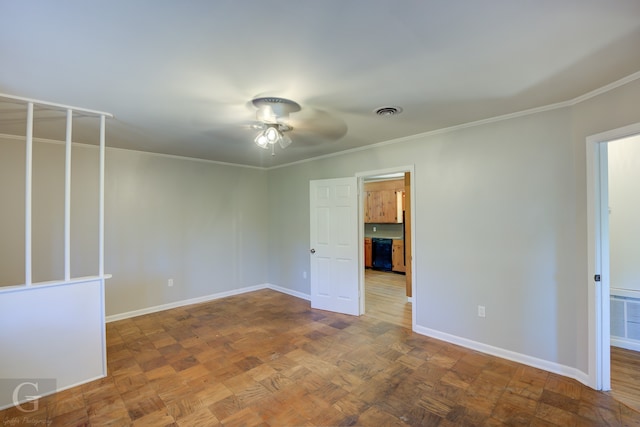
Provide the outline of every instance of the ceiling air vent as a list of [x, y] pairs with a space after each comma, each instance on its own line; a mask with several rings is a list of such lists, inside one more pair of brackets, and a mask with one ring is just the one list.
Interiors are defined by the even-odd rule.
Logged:
[[403, 111], [401, 107], [391, 106], [383, 106], [385, 107], [381, 107], [374, 110], [374, 113], [379, 116], [387, 117], [394, 116], [399, 114]]

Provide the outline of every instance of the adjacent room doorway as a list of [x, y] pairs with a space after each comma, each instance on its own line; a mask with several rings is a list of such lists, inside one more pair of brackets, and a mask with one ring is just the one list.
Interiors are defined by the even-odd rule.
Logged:
[[[589, 304], [590, 308], [589, 329], [590, 345], [589, 364], [590, 382], [595, 389], [611, 390], [615, 397], [631, 406], [640, 408], [640, 399], [636, 392], [640, 385], [640, 379], [627, 373], [636, 371], [640, 358], [638, 340], [640, 336], [640, 328], [634, 329], [636, 317], [640, 316], [640, 270], [632, 263], [625, 261], [628, 255], [637, 256], [638, 249], [637, 240], [630, 235], [640, 232], [640, 222], [636, 222], [631, 211], [637, 209], [638, 203], [631, 200], [637, 193], [637, 179], [627, 182], [629, 172], [633, 172], [640, 160], [636, 152], [640, 143], [640, 123], [589, 137], [587, 141], [587, 165], [588, 233]], [[634, 148], [630, 151], [620, 151], [622, 147]], [[626, 175], [622, 172], [624, 168], [628, 171]]]
[[[360, 209], [360, 219], [359, 224], [360, 242], [363, 252], [360, 268], [361, 300], [361, 313], [411, 330], [415, 324], [415, 299], [413, 265], [413, 202], [414, 187], [412, 184], [413, 166], [362, 172], [356, 174], [359, 179]], [[372, 213], [372, 206], [382, 206], [388, 211]]]

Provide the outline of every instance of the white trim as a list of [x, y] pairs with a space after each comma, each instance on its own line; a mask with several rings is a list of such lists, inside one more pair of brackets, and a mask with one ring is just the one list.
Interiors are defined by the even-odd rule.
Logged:
[[[588, 311], [588, 324], [589, 330], [594, 332], [589, 334], [588, 372], [591, 386], [597, 390], [610, 390], [610, 315], [609, 311], [610, 295], [608, 280], [608, 244], [608, 232], [604, 232], [609, 228], [602, 221], [608, 221], [608, 214], [603, 215], [603, 204], [607, 205], [608, 194], [607, 175], [607, 150], [606, 141], [587, 138], [587, 185], [588, 263], [587, 267]], [[602, 280], [598, 283], [594, 280], [594, 275], [600, 275]]]
[[263, 284], [236, 289], [189, 299], [150, 307], [112, 315], [104, 317], [107, 323], [162, 311], [185, 306], [203, 303], [227, 297], [233, 296], [265, 289], [269, 289], [292, 296], [309, 301], [310, 295], [272, 284], [267, 283]]
[[589, 136], [586, 139], [587, 143], [592, 143], [607, 142], [615, 140], [622, 139], [640, 134], [640, 123], [635, 123], [630, 125], [625, 126]]
[[[180, 160], [189, 160], [203, 163], [214, 164], [223, 166], [244, 168], [267, 171], [267, 168], [255, 166], [232, 163], [198, 158], [160, 153], [126, 148], [112, 147], [106, 147], [106, 151], [122, 151], [138, 153]], [[39, 143], [44, 143], [61, 145], [65, 142], [51, 139], [34, 137], [32, 141]], [[0, 133], [0, 138], [3, 138], [13, 140], [24, 141], [24, 136]], [[97, 145], [88, 143], [78, 142], [72, 142], [73, 146], [97, 147]]]
[[572, 106], [580, 103], [605, 93], [615, 89], [633, 81], [640, 79], [640, 71], [639, 71], [606, 85], [582, 95], [575, 98], [569, 101], [569, 105]]
[[612, 337], [611, 340], [610, 345], [613, 346], [630, 350], [635, 351], [640, 351], [640, 342], [636, 340], [631, 340], [620, 337]]
[[32, 283], [31, 287], [24, 284], [0, 287], [0, 294], [14, 292], [27, 291], [35, 289], [40, 289], [46, 287], [50, 287], [63, 286], [87, 282], [94, 282], [100, 280], [110, 279], [113, 276], [110, 274], [106, 274], [103, 276], [85, 276], [71, 279], [67, 281], [63, 280], [57, 280]]
[[297, 297], [297, 298], [309, 301], [311, 300], [311, 295], [279, 286], [271, 284], [267, 284], [265, 288], [269, 289], [282, 293], [292, 296]]
[[112, 276], [108, 274], [108, 277], [103, 276], [100, 281], [101, 288], [100, 297], [100, 315], [102, 320], [101, 331], [100, 329], [101, 336], [102, 358], [102, 371], [105, 377], [108, 373], [107, 356], [107, 344], [106, 323], [105, 319], [106, 311], [106, 300], [105, 283], [105, 279], [109, 278]]
[[189, 299], [159, 305], [140, 309], [122, 313], [106, 316], [105, 319], [106, 323], [158, 312], [175, 308], [212, 301], [223, 298], [242, 294], [268, 288], [268, 284], [261, 284], [222, 292]]
[[[71, 178], [72, 150], [71, 144], [72, 140], [72, 122], [73, 112], [70, 108], [66, 113], [65, 157], [65, 173], [64, 206], [64, 280], [68, 282], [71, 278], [71, 264], [70, 260], [71, 256], [71, 251], [70, 247], [71, 241]], [[100, 274], [104, 272], [99, 272]]]
[[285, 164], [264, 168], [268, 170], [281, 168], [313, 161], [357, 152], [373, 148], [382, 147], [387, 145], [413, 141], [418, 139], [452, 132], [468, 128], [507, 120], [573, 106], [634, 81], [640, 78], [640, 71], [599, 88], [569, 100], [556, 103], [483, 119], [442, 128], [372, 144], [345, 150]]
[[[370, 171], [356, 172], [355, 176], [358, 178], [365, 178], [371, 176], [386, 175], [396, 173], [413, 172], [415, 165], [406, 165], [402, 166], [392, 167], [387, 168], [374, 170]], [[404, 179], [404, 174], [403, 176], [395, 179]]]
[[301, 160], [281, 165], [264, 168], [268, 170], [276, 169], [309, 162], [332, 157], [339, 156], [375, 148], [406, 142], [411, 142], [428, 137], [452, 132], [468, 128], [502, 121], [543, 112], [571, 106], [570, 101], [563, 102], [507, 114], [488, 118], [424, 132], [416, 134], [397, 138], [376, 143], [344, 150], [315, 157]]
[[98, 236], [98, 245], [99, 249], [98, 260], [98, 269], [100, 277], [104, 275], [104, 262], [105, 256], [104, 252], [105, 232], [105, 157], [106, 143], [105, 139], [106, 125], [106, 119], [105, 115], [101, 115], [100, 118], [99, 141], [99, 200]]
[[[168, 158], [182, 160], [188, 160], [205, 163], [218, 165], [223, 166], [245, 168], [250, 169], [261, 170], [265, 171], [269, 169], [257, 166], [226, 162], [219, 161], [185, 156], [176, 155], [146, 151], [139, 150], [126, 148], [112, 147], [108, 147], [108, 150], [117, 151], [124, 151], [141, 153]], [[90, 144], [82, 144], [85, 145], [92, 145]]]
[[640, 299], [640, 291], [636, 290], [617, 288], [610, 288], [610, 295], [615, 296], [627, 297], [632, 298]]
[[599, 313], [596, 318], [600, 320], [599, 334], [600, 334], [601, 349], [599, 354], [600, 364], [603, 368], [600, 377], [600, 390], [607, 391], [611, 390], [610, 369], [610, 343], [611, 339], [610, 330], [610, 265], [609, 232], [608, 158], [608, 143], [599, 143], [597, 147], [599, 151], [599, 181], [598, 204], [599, 212], [596, 220], [599, 227], [599, 250], [595, 251], [599, 259], [601, 281], [598, 283], [594, 281], [596, 290], [599, 294], [597, 299], [602, 302], [598, 308]]
[[596, 253], [599, 249], [599, 225], [595, 226], [599, 221], [599, 184], [599, 164], [597, 142], [587, 139], [586, 156], [586, 170], [587, 204], [586, 208], [587, 218], [587, 271], [586, 284], [588, 291], [588, 368], [591, 387], [599, 391], [602, 387], [600, 374], [601, 364], [600, 358], [601, 348], [599, 328], [601, 324], [599, 316], [601, 303], [600, 296], [593, 282], [594, 275], [600, 273], [599, 257]]
[[34, 106], [32, 102], [27, 103], [27, 122], [25, 144], [25, 208], [25, 267], [25, 285], [30, 287], [32, 280], [32, 184], [33, 148], [33, 126]]
[[519, 353], [456, 336], [441, 332], [421, 326], [415, 325], [414, 332], [480, 352], [516, 362], [575, 379], [589, 387], [589, 379], [588, 375], [578, 369]]
[[67, 105], [38, 100], [1, 93], [0, 94], [0, 98], [10, 99], [13, 100], [20, 101], [20, 103], [30, 103], [37, 104], [41, 106], [46, 106], [54, 109], [61, 110], [68, 110], [70, 109], [76, 112], [99, 116], [102, 115], [113, 118], [112, 114], [95, 110], [88, 109], [70, 106]]

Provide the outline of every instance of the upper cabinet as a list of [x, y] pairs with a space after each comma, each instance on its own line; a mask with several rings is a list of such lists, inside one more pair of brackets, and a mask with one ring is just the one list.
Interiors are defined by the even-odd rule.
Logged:
[[364, 184], [365, 195], [365, 223], [403, 223], [404, 195], [404, 180], [389, 180], [385, 181], [368, 182]]

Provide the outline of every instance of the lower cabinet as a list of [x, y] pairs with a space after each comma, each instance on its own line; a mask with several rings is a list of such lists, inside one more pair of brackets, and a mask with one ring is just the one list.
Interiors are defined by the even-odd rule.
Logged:
[[406, 272], [404, 256], [404, 240], [396, 240], [394, 239], [392, 243], [392, 271], [397, 272]]
[[[406, 272], [404, 255], [404, 240], [397, 240], [393, 239], [392, 242], [392, 271], [397, 272]], [[366, 268], [373, 268], [372, 247], [372, 238], [364, 238], [364, 259]]]

